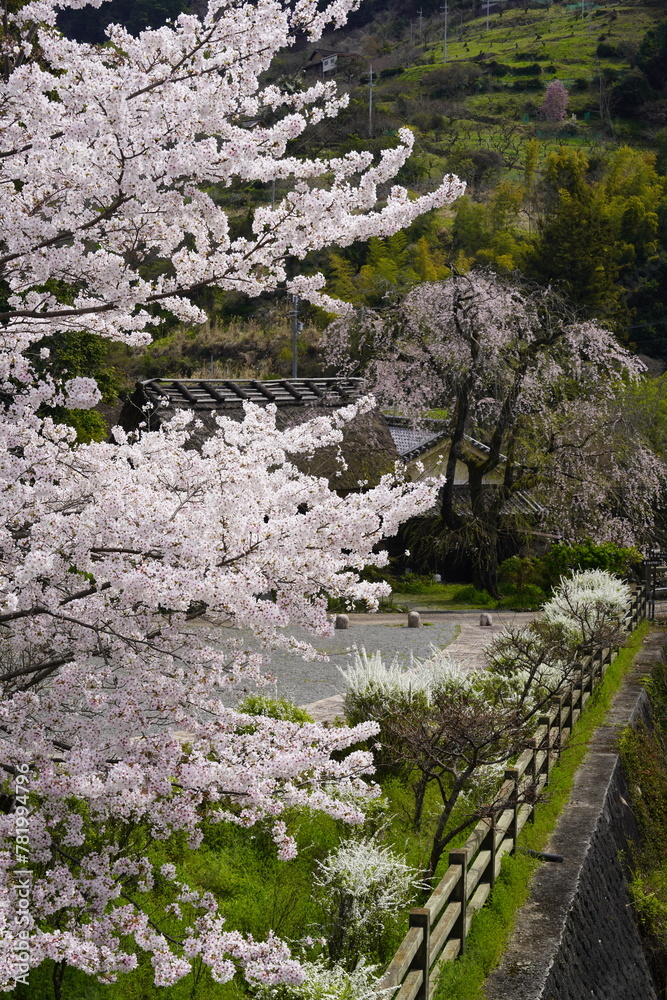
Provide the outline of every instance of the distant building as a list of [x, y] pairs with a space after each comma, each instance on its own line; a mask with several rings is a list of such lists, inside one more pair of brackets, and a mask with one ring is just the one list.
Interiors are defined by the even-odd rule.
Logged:
[[[363, 380], [359, 378], [286, 378], [273, 380], [201, 379], [152, 379], [136, 383], [136, 390], [123, 406], [118, 422], [128, 432], [140, 432], [143, 424], [154, 430], [180, 410], [187, 409], [195, 411], [198, 422], [186, 447], [198, 448], [217, 430], [216, 415], [223, 415], [237, 421], [243, 420], [245, 400], [263, 406], [271, 404], [277, 407], [276, 424], [281, 431], [353, 403], [363, 394]], [[342, 445], [322, 447], [311, 456], [299, 454], [293, 457], [294, 463], [303, 473], [327, 478], [332, 488], [342, 495], [376, 485], [383, 475], [392, 472], [399, 457], [387, 423], [379, 408], [359, 415], [344, 427]], [[345, 464], [340, 466], [339, 453]]]
[[[208, 379], [156, 379], [137, 382], [134, 393], [126, 400], [117, 422], [128, 432], [139, 432], [147, 425], [154, 431], [181, 409], [195, 410], [198, 422], [186, 447], [198, 449], [217, 430], [216, 415], [225, 415], [237, 421], [243, 420], [245, 400], [260, 405], [274, 404], [277, 408], [276, 427], [283, 430], [352, 403], [364, 393], [364, 383], [362, 378], [291, 378], [268, 380]], [[412, 480], [444, 475], [450, 444], [446, 420], [429, 420], [419, 427], [412, 426], [406, 418], [382, 413], [378, 407], [360, 415], [345, 426], [340, 448], [332, 446], [317, 449], [313, 456], [297, 455], [293, 461], [302, 472], [327, 478], [332, 488], [343, 495], [376, 485], [382, 476], [393, 471], [397, 462], [403, 462]], [[529, 494], [522, 491], [514, 494], [508, 502], [507, 511], [538, 519], [545, 511]], [[464, 508], [468, 502], [468, 471], [464, 462], [458, 460], [454, 478], [457, 501]], [[463, 448], [482, 461], [488, 454], [488, 445], [466, 435]], [[496, 487], [502, 482], [505, 458], [501, 456], [501, 465], [484, 480]], [[339, 455], [346, 463], [341, 467]]]
[[[450, 440], [447, 421], [431, 419], [419, 427], [413, 427], [406, 418], [386, 414], [388, 426], [401, 460], [406, 466], [411, 479], [416, 480], [445, 475], [449, 456]], [[540, 519], [546, 512], [543, 506], [525, 491], [517, 491], [509, 499], [503, 513], [520, 514], [532, 519]], [[468, 487], [468, 469], [463, 461], [457, 460], [454, 476], [455, 494], [455, 503], [463, 509], [470, 503]], [[464, 452], [484, 462], [490, 452], [488, 445], [466, 434], [462, 444]], [[501, 454], [499, 466], [484, 478], [484, 483], [490, 486], [499, 486], [503, 483], [506, 458]]]
[[351, 57], [354, 54], [337, 52], [332, 50], [320, 49], [316, 49], [311, 53], [306, 64], [303, 69], [304, 74], [322, 77], [329, 73], [334, 73], [336, 70], [338, 59]]

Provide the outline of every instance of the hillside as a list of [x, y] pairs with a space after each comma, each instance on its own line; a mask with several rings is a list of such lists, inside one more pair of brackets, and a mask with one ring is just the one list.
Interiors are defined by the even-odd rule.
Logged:
[[[541, 131], [546, 142], [564, 141], [583, 146], [608, 142], [624, 142], [643, 147], [654, 146], [656, 132], [667, 123], [667, 104], [633, 77], [635, 94], [626, 78], [636, 61], [644, 35], [657, 23], [661, 12], [657, 5], [623, 3], [599, 7], [577, 5], [556, 5], [541, 9], [527, 3], [474, 19], [456, 8], [449, 8], [446, 64], [443, 60], [444, 16], [424, 18], [421, 37], [417, 20], [379, 18], [363, 28], [339, 31], [323, 38], [323, 46], [357, 55], [354, 65], [364, 69], [354, 81], [339, 75], [339, 84], [351, 92], [351, 106], [347, 115], [332, 127], [324, 124], [317, 134], [320, 142], [328, 132], [333, 149], [345, 144], [342, 125], [353, 126], [349, 142], [368, 140], [368, 87], [370, 66], [374, 74], [373, 136], [377, 137], [388, 127], [406, 124], [418, 130], [424, 151], [447, 160], [456, 142], [473, 140], [502, 154], [510, 168], [517, 164], [521, 141]], [[577, 128], [558, 134], [541, 129], [537, 113], [547, 83], [558, 78], [570, 89], [569, 115], [576, 114]], [[283, 64], [276, 65], [276, 77], [296, 68], [304, 58], [299, 52], [286, 54]], [[432, 173], [447, 163], [431, 163]], [[510, 124], [516, 140], [507, 142]]]
[[[393, 143], [397, 129], [407, 125], [415, 135], [415, 151], [398, 178], [415, 194], [430, 189], [449, 171], [467, 180], [467, 196], [456, 205], [419, 221], [405, 235], [314, 256], [299, 267], [325, 271], [331, 292], [353, 302], [376, 304], [422, 280], [436, 280], [457, 269], [481, 266], [561, 285], [579, 311], [608, 322], [627, 344], [667, 361], [666, 295], [667, 29], [661, 3], [551, 4], [530, 0], [475, 10], [453, 2], [448, 7], [446, 63], [443, 59], [444, 19], [440, 3], [400, 4], [381, 9], [375, 0], [365, 0], [346, 28], [324, 36], [321, 46], [348, 55], [338, 61], [335, 78], [351, 104], [339, 117], [313, 126], [293, 145], [292, 154], [328, 156], [351, 150], [379, 150]], [[140, 354], [115, 348], [110, 359], [126, 383], [155, 374], [262, 376], [289, 373], [291, 366], [290, 304], [278, 294], [253, 303], [240, 295], [205, 293], [200, 300], [212, 319], [202, 330], [164, 326], [154, 348]], [[255, 206], [272, 200], [271, 186], [256, 184], [214, 192], [231, 211], [239, 236], [250, 224]], [[297, 89], [306, 85], [303, 67], [314, 47], [303, 42], [276, 58], [266, 79]], [[326, 317], [303, 306], [300, 363], [306, 375], [321, 371], [316, 344]], [[548, 83], [559, 79], [570, 93], [566, 116], [562, 122], [547, 122], [538, 114]], [[143, 20], [174, 13], [177, 3], [146, 3], [141, 8]], [[565, 214], [560, 191], [576, 195]], [[274, 194], [279, 199], [289, 187], [278, 182]]]

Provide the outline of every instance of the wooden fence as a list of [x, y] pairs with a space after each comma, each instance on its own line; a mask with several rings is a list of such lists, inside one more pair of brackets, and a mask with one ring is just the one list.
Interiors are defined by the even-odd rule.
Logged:
[[[441, 966], [464, 953], [466, 939], [473, 915], [484, 905], [494, 885], [504, 855], [514, 851], [522, 827], [532, 818], [539, 793], [548, 782], [551, 767], [593, 691], [616, 656], [618, 650], [600, 649], [583, 658], [571, 682], [551, 702], [549, 711], [540, 716], [534, 737], [514, 765], [506, 769], [505, 778], [497, 797], [498, 807], [493, 817], [479, 821], [461, 848], [449, 851], [449, 867], [423, 906], [409, 911], [409, 929], [379, 984], [380, 989], [395, 988], [392, 1000], [428, 1000], [433, 994]], [[624, 626], [632, 632], [646, 616], [646, 587], [643, 583], [635, 591], [624, 619]], [[521, 803], [522, 790], [530, 788], [532, 801]]]

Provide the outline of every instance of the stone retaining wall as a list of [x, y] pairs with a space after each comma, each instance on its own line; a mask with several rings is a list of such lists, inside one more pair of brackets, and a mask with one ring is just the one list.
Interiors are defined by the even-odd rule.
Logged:
[[535, 876], [528, 903], [522, 909], [504, 959], [486, 983], [487, 1000], [656, 1000], [657, 996], [635, 923], [619, 853], [627, 852], [628, 842], [638, 837], [616, 748], [616, 738], [625, 725], [641, 717], [650, 720], [650, 705], [642, 682], [658, 659], [663, 662], [667, 635], [659, 632], [649, 637], [635, 660], [635, 666], [615, 700], [605, 724], [597, 731], [575, 780], [572, 797], [546, 850], [564, 856], [564, 863], [542, 863]]

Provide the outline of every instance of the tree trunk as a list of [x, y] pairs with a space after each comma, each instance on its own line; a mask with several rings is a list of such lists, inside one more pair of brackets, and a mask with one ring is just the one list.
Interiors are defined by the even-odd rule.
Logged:
[[425, 795], [429, 778], [422, 773], [420, 777], [413, 785], [415, 803], [413, 817], [413, 828], [416, 832], [420, 829], [421, 825]]
[[473, 583], [479, 588], [487, 590], [495, 599], [499, 599], [498, 584], [498, 538], [499, 500], [488, 491], [498, 489], [498, 487], [484, 485], [482, 468], [474, 463], [467, 463], [472, 517], [474, 527], [475, 553], [473, 560]]
[[498, 586], [498, 554], [497, 549], [498, 541], [497, 532], [492, 529], [482, 543], [481, 538], [473, 570], [473, 583], [479, 589], [485, 589], [497, 601], [500, 597]]

